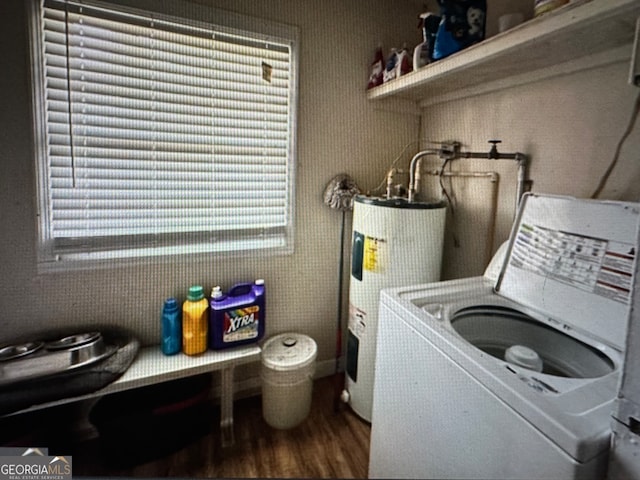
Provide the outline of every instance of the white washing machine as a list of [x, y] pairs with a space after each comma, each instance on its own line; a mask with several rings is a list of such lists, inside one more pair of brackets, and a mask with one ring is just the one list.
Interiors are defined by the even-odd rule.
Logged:
[[581, 200], [557, 196], [525, 195], [519, 211], [499, 274], [478, 277], [382, 290], [380, 302], [369, 471], [370, 478], [507, 479], [601, 479], [605, 476], [610, 439], [611, 410], [617, 391], [635, 261], [640, 204]]

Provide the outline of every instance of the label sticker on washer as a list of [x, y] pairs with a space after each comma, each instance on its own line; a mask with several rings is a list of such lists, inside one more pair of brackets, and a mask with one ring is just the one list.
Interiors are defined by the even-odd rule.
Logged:
[[620, 242], [610, 242], [606, 240], [527, 224], [521, 224], [512, 250], [510, 262], [512, 266], [535, 273], [595, 294], [623, 303], [629, 303], [633, 277], [633, 268], [636, 254], [634, 245]]

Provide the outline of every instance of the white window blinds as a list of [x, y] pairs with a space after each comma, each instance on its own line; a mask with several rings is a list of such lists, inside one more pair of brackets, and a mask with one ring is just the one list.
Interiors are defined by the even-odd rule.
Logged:
[[292, 222], [293, 139], [295, 70], [292, 39], [271, 38], [264, 34], [190, 22], [112, 7], [105, 4], [57, 0], [43, 0], [40, 20], [43, 104], [39, 113], [43, 116], [41, 162], [43, 196], [41, 216], [44, 248], [52, 259], [103, 258], [211, 251], [236, 251], [270, 249], [290, 249]]

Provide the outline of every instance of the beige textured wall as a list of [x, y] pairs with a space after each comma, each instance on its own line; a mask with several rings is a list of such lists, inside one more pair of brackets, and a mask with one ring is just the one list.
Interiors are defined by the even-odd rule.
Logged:
[[[533, 181], [533, 191], [540, 193], [565, 194], [580, 197], [589, 197], [612, 159], [618, 142], [629, 122], [634, 101], [639, 90], [627, 84], [628, 62], [624, 61], [608, 66], [586, 70], [492, 93], [425, 107], [422, 119], [421, 134], [423, 138], [461, 141], [466, 150], [484, 151], [489, 147], [487, 140], [496, 138], [503, 141], [499, 148], [503, 152], [520, 151], [530, 156], [529, 178]], [[484, 267], [478, 260], [478, 254], [487, 248], [483, 241], [489, 236], [481, 214], [488, 215], [489, 203], [487, 192], [473, 191], [478, 184], [467, 183], [467, 192], [458, 189], [461, 212], [480, 212], [480, 217], [464, 219], [456, 228], [460, 232], [462, 247], [453, 247], [451, 228], [449, 229], [445, 251], [444, 276], [450, 278], [481, 274]], [[640, 164], [637, 159], [640, 148], [640, 128], [636, 127], [623, 146], [618, 164], [600, 198], [636, 201], [640, 200]], [[498, 217], [498, 229], [493, 249], [508, 236], [513, 211], [512, 204], [515, 170], [508, 165], [500, 179], [501, 187]], [[456, 168], [493, 169], [498, 165], [481, 161], [470, 167], [462, 160]]]
[[[13, 336], [59, 326], [77, 325], [81, 331], [94, 322], [130, 327], [147, 343], [159, 342], [159, 314], [163, 299], [174, 294], [183, 297], [191, 284], [230, 286], [238, 281], [266, 278], [268, 301], [267, 336], [291, 329], [314, 337], [319, 345], [319, 360], [328, 360], [334, 356], [340, 215], [322, 203], [323, 188], [332, 177], [344, 171], [352, 175], [365, 190], [377, 185], [389, 159], [419, 135], [419, 119], [376, 110], [367, 102], [364, 91], [374, 47], [381, 41], [385, 46], [415, 41], [415, 10], [385, 0], [359, 1], [229, 0], [199, 2], [300, 27], [300, 78], [295, 199], [295, 254], [265, 258], [220, 259], [204, 256], [200, 262], [146, 263], [137, 267], [108, 268], [94, 271], [38, 275], [36, 268], [36, 211], [29, 81], [29, 63], [24, 0], [2, 1], [0, 21], [2, 40], [0, 88], [2, 119], [0, 134], [0, 265], [0, 343]], [[194, 8], [174, 1], [148, 2], [161, 9]]]
[[[36, 230], [35, 186], [31, 129], [29, 70], [25, 1], [9, 0], [0, 6], [2, 45], [0, 91], [2, 98], [0, 141], [0, 259], [2, 266], [0, 280], [0, 342], [16, 335], [59, 326], [108, 323], [131, 328], [148, 344], [159, 338], [159, 311], [162, 300], [169, 295], [183, 295], [192, 283], [231, 285], [235, 282], [260, 277], [266, 278], [268, 291], [268, 336], [290, 329], [311, 335], [319, 342], [319, 360], [329, 360], [334, 354], [340, 214], [323, 205], [321, 196], [326, 183], [339, 172], [351, 173], [365, 191], [377, 186], [388, 165], [407, 144], [418, 139], [461, 141], [466, 149], [485, 150], [489, 138], [502, 138], [501, 151], [519, 150], [531, 156], [530, 177], [535, 191], [588, 196], [611, 158], [616, 144], [626, 125], [637, 90], [626, 85], [626, 62], [472, 98], [428, 107], [421, 118], [378, 110], [365, 99], [364, 87], [373, 50], [379, 42], [387, 47], [418, 42], [415, 16], [423, 2], [277, 0], [198, 0], [199, 3], [298, 26], [300, 30], [300, 89], [298, 123], [298, 155], [296, 179], [296, 253], [287, 257], [232, 259], [203, 258], [199, 263], [177, 261], [72, 273], [38, 275], [35, 262]], [[464, 226], [448, 232], [444, 274], [448, 278], [480, 273], [487, 253], [507, 237], [513, 212], [513, 170], [509, 164], [501, 167], [497, 233], [493, 245], [480, 244], [491, 212], [486, 200], [489, 186], [481, 182], [458, 187], [456, 191], [476, 199], [457, 215], [472, 217]], [[637, 201], [640, 187], [637, 154], [640, 140], [637, 128], [623, 149], [620, 162], [603, 197]], [[497, 11], [509, 11], [512, 4], [504, 0], [494, 0], [487, 30], [495, 31]], [[197, 8], [171, 1], [146, 1], [157, 9]], [[464, 247], [453, 248], [453, 231]], [[517, 7], [526, 11], [528, 1], [518, 0]]]

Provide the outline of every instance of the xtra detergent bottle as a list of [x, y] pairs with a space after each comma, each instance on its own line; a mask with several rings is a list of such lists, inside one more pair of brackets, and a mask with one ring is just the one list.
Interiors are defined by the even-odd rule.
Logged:
[[263, 337], [265, 330], [265, 289], [264, 280], [260, 279], [252, 283], [242, 283], [236, 285], [225, 295], [219, 287], [215, 287], [212, 292], [210, 306], [209, 344], [212, 349], [222, 349], [257, 342]]
[[207, 351], [208, 321], [208, 302], [204, 295], [203, 286], [192, 286], [189, 290], [187, 299], [183, 304], [183, 316], [182, 320], [183, 334], [183, 352], [188, 355], [197, 355]]

